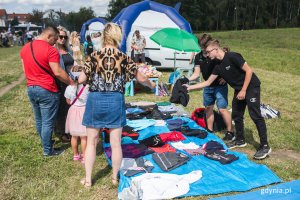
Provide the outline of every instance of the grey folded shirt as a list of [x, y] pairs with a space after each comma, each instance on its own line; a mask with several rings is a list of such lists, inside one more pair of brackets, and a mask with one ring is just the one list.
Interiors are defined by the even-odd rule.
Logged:
[[186, 163], [190, 158], [190, 157], [184, 154], [180, 153], [168, 152], [164, 152], [166, 153], [156, 153], [152, 154], [152, 157], [162, 170], [166, 171], [170, 171]]
[[128, 176], [132, 176], [141, 173], [150, 173], [154, 167], [152, 163], [150, 161], [146, 160], [141, 157], [135, 159], [133, 158], [123, 158], [122, 163], [120, 169], [120, 171], [123, 175]]

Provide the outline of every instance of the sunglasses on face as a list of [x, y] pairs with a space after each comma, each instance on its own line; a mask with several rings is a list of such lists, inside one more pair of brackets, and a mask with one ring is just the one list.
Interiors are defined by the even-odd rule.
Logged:
[[68, 36], [60, 35], [59, 36], [60, 39], [64, 39], [67, 40], [68, 38]]
[[206, 53], [209, 54], [213, 51], [218, 49], [216, 48], [210, 50], [206, 50]]

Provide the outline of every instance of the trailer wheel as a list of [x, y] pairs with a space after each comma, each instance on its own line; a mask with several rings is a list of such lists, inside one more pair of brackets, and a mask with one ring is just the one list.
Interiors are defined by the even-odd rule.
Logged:
[[147, 65], [153, 65], [153, 63], [151, 59], [147, 57], [145, 59]]

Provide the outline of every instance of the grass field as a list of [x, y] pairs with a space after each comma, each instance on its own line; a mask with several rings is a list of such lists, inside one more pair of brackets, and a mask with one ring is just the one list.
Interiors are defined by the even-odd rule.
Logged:
[[21, 61], [20, 61], [19, 57], [19, 53], [18, 53], [21, 48], [19, 47], [16, 47], [12, 48], [0, 48], [0, 88], [11, 83], [13, 81], [17, 80], [22, 73]]
[[[32, 110], [26, 94], [25, 82], [0, 98], [0, 145], [1, 149], [0, 154], [1, 159], [0, 166], [0, 199], [117, 199], [117, 189], [113, 187], [110, 180], [111, 170], [107, 163], [100, 146], [94, 170], [94, 186], [88, 191], [80, 185], [79, 181], [84, 175], [84, 169], [82, 165], [72, 161], [72, 150], [67, 146], [64, 154], [56, 158], [43, 158], [40, 142], [35, 130]], [[220, 39], [221, 43], [230, 47], [232, 51], [240, 52], [261, 80], [261, 98], [263, 103], [269, 104], [281, 112], [281, 118], [266, 120], [268, 131], [269, 140], [274, 152], [268, 159], [253, 162], [266, 165], [272, 170], [284, 181], [288, 181], [300, 178], [300, 125], [299, 121], [300, 115], [300, 67], [300, 29], [278, 29], [274, 30], [258, 30], [211, 33], [215, 37]], [[4, 86], [17, 79], [23, 73], [19, 58], [19, 47], [5, 49], [0, 48], [0, 87]], [[250, 145], [241, 151], [245, 152], [251, 160], [259, 141], [255, 126], [246, 111], [245, 120], [246, 140]], [[127, 97], [126, 101], [137, 101], [141, 100], [156, 101], [168, 101], [168, 97], [156, 97], [148, 91], [137, 92], [134, 97]], [[202, 91], [194, 91], [190, 93], [191, 99], [186, 109], [189, 113], [196, 108], [202, 106]], [[170, 71], [163, 71], [162, 80], [167, 81]], [[204, 196], [202, 197], [190, 197], [184, 199], [206, 199], [214, 196]], [[228, 99], [232, 99], [232, 88], [230, 90]], [[216, 134], [222, 137], [222, 132]], [[57, 146], [64, 145], [58, 142]]]

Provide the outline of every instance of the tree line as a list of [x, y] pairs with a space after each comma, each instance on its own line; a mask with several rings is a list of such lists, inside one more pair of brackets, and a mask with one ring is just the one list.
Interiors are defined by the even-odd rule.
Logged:
[[[195, 31], [207, 31], [230, 30], [258, 29], [259, 28], [273, 28], [296, 27], [300, 27], [300, 0], [208, 0], [182, 0], [179, 12], [191, 25], [192, 29]], [[107, 18], [112, 19], [124, 8], [134, 3], [141, 2], [138, 0], [111, 0], [109, 3]], [[155, 1], [169, 6], [174, 7], [178, 0], [157, 0]]]
[[[208, 31], [231, 30], [240, 30], [266, 28], [300, 27], [300, 0], [211, 0], [207, 1], [201, 0], [182, 0], [179, 12], [191, 25], [193, 31]], [[59, 11], [51, 10], [44, 12], [34, 9], [30, 14], [29, 21], [39, 25], [60, 25], [64, 26], [70, 30], [80, 31], [83, 23], [92, 18], [97, 16], [91, 7], [81, 7], [78, 12], [65, 13], [60, 10]], [[106, 16], [99, 16], [110, 21], [124, 8], [134, 3], [140, 2], [140, 0], [110, 0], [108, 7], [108, 12]], [[178, 0], [155, 0], [157, 2], [173, 7], [178, 3]]]
[[73, 11], [66, 14], [60, 10], [56, 11], [52, 9], [43, 12], [37, 9], [33, 9], [33, 10], [28, 19], [28, 21], [38, 25], [46, 26], [48, 25], [52, 25], [56, 26], [60, 25], [66, 27], [68, 30], [80, 32], [83, 23], [90, 19], [95, 18], [96, 14], [95, 13], [91, 7], [81, 7], [78, 12]]

